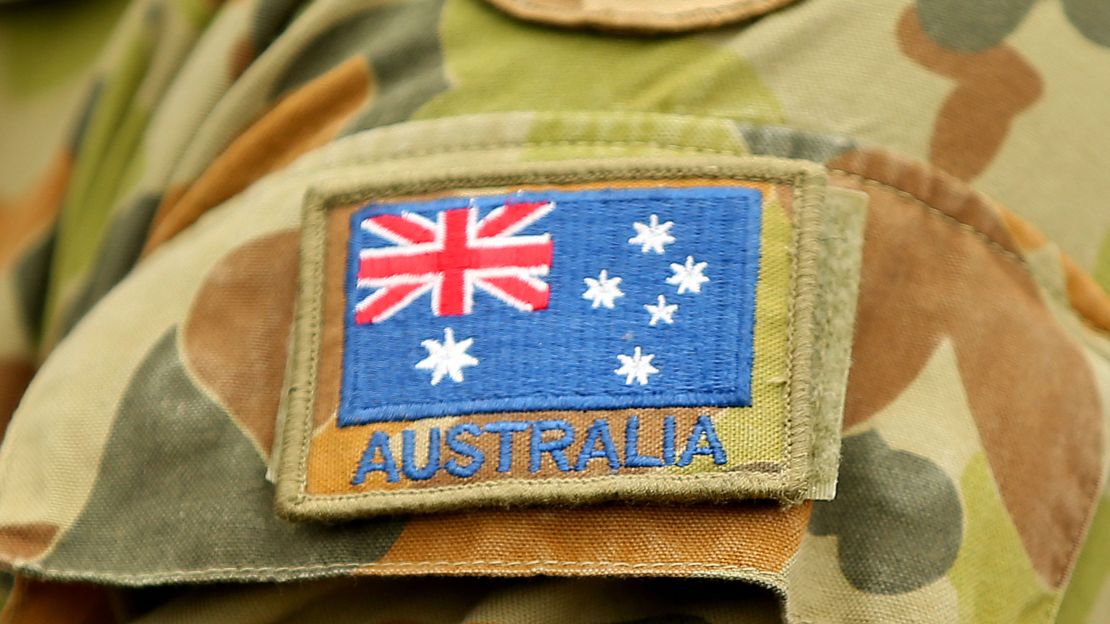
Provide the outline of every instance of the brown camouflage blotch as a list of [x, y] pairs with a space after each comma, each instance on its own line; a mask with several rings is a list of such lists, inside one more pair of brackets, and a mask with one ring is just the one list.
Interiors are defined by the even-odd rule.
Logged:
[[67, 149], [57, 153], [37, 183], [21, 196], [14, 198], [0, 198], [0, 268], [6, 268], [12, 263], [39, 232], [43, 231], [54, 218], [59, 209], [73, 169], [73, 156]]
[[902, 52], [923, 66], [956, 81], [957, 85], [943, 104], [938, 114], [930, 144], [930, 163], [965, 181], [979, 175], [990, 163], [1001, 146], [1015, 117], [1039, 99], [1042, 94], [1042, 82], [1037, 72], [1011, 47], [1001, 44], [980, 52], [959, 52], [938, 45], [923, 31], [915, 8], [911, 6], [904, 12], [896, 30]]
[[243, 37], [233, 45], [229, 59], [227, 70], [229, 75], [233, 80], [239, 77], [255, 59], [257, 54], [253, 40], [249, 37]]
[[830, 168], [871, 180], [916, 199], [937, 210], [938, 214], [978, 233], [991, 244], [1011, 254], [1020, 255], [1022, 250], [1006, 223], [1001, 219], [998, 207], [969, 186], [942, 171], [905, 159], [890, 152], [878, 149], [860, 149], [843, 154], [826, 165]]
[[0, 615], [0, 624], [111, 624], [120, 621], [113, 608], [111, 590], [107, 587], [82, 583], [64, 583], [31, 579], [23, 576], [16, 576], [12, 591]]
[[354, 56], [282, 99], [268, 112], [236, 138], [194, 183], [175, 201], [171, 203], [169, 194], [158, 208], [143, 252], [146, 256], [156, 247], [190, 225], [208, 210], [222, 203], [265, 175], [283, 167], [299, 156], [330, 141], [368, 100], [371, 92], [372, 78], [366, 60], [360, 56]]
[[0, 551], [6, 559], [15, 560], [32, 560], [37, 558], [49, 548], [58, 532], [58, 527], [52, 524], [44, 523], [21, 524], [0, 526]]
[[831, 165], [847, 171], [833, 174], [834, 184], [866, 191], [870, 196], [853, 356], [846, 404], [845, 427], [855, 426], [885, 407], [915, 379], [943, 336], [952, 337], [973, 414], [998, 487], [1036, 569], [1054, 588], [1063, 581], [1098, 488], [1102, 448], [1100, 405], [1091, 369], [1072, 339], [1058, 326], [1020, 260], [1009, 254], [1015, 245], [989, 205], [959, 183], [883, 154], [853, 153]]
[[[776, 504], [718, 505], [662, 507], [644, 506], [602, 506], [574, 509], [552, 509], [496, 510], [412, 517], [395, 543], [380, 561], [359, 571], [368, 574], [390, 573], [404, 564], [410, 573], [478, 573], [494, 575], [551, 573], [567, 574], [614, 574], [615, 569], [638, 575], [686, 575], [706, 572], [714, 566], [744, 567], [774, 573], [781, 572], [800, 545], [811, 510], [810, 502], [799, 506], [782, 507]], [[505, 562], [529, 562], [516, 567], [494, 565]]]
[[0, 360], [0, 441], [2, 441], [8, 424], [26, 388], [34, 375], [36, 368], [32, 362], [21, 359]]
[[286, 362], [288, 337], [292, 321], [297, 269], [299, 230], [286, 230], [250, 242], [234, 250], [213, 267], [195, 298], [183, 327], [182, 340], [184, 359], [199, 381], [218, 397], [231, 414], [254, 439], [264, 455], [270, 452]]

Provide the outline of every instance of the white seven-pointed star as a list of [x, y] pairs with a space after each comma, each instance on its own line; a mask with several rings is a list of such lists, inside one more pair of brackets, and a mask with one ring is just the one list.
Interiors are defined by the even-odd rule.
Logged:
[[665, 297], [659, 294], [656, 305], [647, 304], [643, 307], [651, 314], [651, 318], [649, 322], [649, 326], [655, 326], [657, 322], [662, 321], [667, 324], [674, 324], [673, 316], [678, 308], [678, 304], [667, 304]]
[[636, 346], [632, 356], [621, 354], [616, 355], [622, 366], [614, 371], [617, 375], [624, 375], [626, 385], [631, 385], [635, 379], [641, 385], [647, 385], [649, 375], [655, 374], [660, 371], [650, 363], [655, 356], [652, 354], [642, 354], [641, 347]]
[[621, 277], [614, 277], [610, 278], [606, 270], [602, 270], [597, 278], [585, 278], [584, 281], [588, 287], [582, 298], [592, 300], [592, 308], [597, 308], [601, 306], [612, 309], [614, 306], [616, 298], [624, 296], [624, 293], [620, 290], [619, 285], [621, 281]]
[[688, 256], [684, 264], [671, 263], [670, 266], [674, 273], [666, 282], [678, 286], [677, 294], [682, 294], [688, 291], [695, 293], [700, 293], [701, 285], [711, 279], [702, 273], [709, 264], [706, 262], [695, 262], [692, 256]]
[[664, 245], [672, 243], [676, 240], [669, 232], [670, 228], [674, 225], [672, 221], [668, 221], [660, 225], [658, 215], [652, 214], [647, 225], [639, 222], [632, 223], [634, 228], [638, 234], [627, 241], [632, 244], [640, 244], [642, 253], [653, 251], [658, 254], [664, 254]]
[[467, 349], [473, 344], [473, 338], [469, 338], [456, 343], [452, 329], [446, 328], [444, 332], [444, 339], [442, 343], [433, 339], [424, 340], [420, 343], [428, 352], [428, 356], [416, 364], [414, 368], [432, 371], [431, 385], [437, 385], [446, 374], [455, 382], [462, 382], [464, 378], [462, 368], [469, 366], [475, 366], [480, 362], [474, 357], [466, 353]]

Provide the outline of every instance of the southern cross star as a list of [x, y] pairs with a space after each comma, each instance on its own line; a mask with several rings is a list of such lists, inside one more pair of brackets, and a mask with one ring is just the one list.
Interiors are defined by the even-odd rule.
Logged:
[[636, 221], [633, 226], [638, 234], [627, 241], [632, 244], [640, 244], [642, 253], [653, 251], [658, 254], [664, 254], [664, 245], [672, 243], [676, 240], [669, 232], [670, 228], [674, 225], [672, 221], [668, 221], [660, 225], [658, 215], [652, 214], [647, 225]]
[[664, 295], [659, 295], [657, 301], [657, 305], [645, 304], [644, 307], [651, 315], [649, 326], [655, 326], [657, 322], [662, 321], [668, 325], [674, 323], [673, 317], [678, 308], [678, 304], [667, 304]]
[[626, 385], [630, 385], [635, 381], [642, 385], [647, 385], [649, 376], [660, 371], [651, 364], [654, 354], [643, 354], [641, 348], [637, 345], [632, 356], [621, 354], [616, 355], [622, 366], [614, 371], [617, 375], [624, 375]]
[[621, 281], [621, 277], [614, 277], [610, 278], [606, 270], [602, 270], [597, 278], [585, 278], [584, 281], [588, 287], [582, 298], [592, 301], [592, 308], [597, 308], [600, 306], [611, 309], [614, 307], [616, 298], [624, 296], [624, 293], [620, 290], [619, 285]]
[[465, 351], [473, 344], [473, 338], [468, 338], [456, 343], [452, 328], [445, 328], [444, 333], [444, 339], [442, 343], [433, 339], [424, 340], [420, 343], [428, 352], [428, 356], [416, 364], [415, 369], [432, 370], [431, 385], [437, 385], [445, 375], [455, 382], [462, 382], [464, 378], [462, 368], [469, 366], [475, 366], [480, 362]]
[[700, 293], [701, 285], [711, 279], [702, 273], [709, 264], [706, 262], [695, 262], [692, 256], [688, 256], [684, 264], [671, 263], [670, 266], [674, 273], [666, 282], [678, 286], [677, 294], [682, 294], [688, 291], [695, 293]]

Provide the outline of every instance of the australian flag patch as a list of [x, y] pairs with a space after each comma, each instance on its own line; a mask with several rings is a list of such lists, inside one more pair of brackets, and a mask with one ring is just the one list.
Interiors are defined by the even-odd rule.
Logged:
[[351, 214], [339, 426], [483, 413], [642, 407], [750, 405], [755, 289], [759, 271], [761, 193], [742, 186], [525, 192], [503, 195], [364, 206]]
[[[620, 168], [588, 170], [567, 164], [531, 165], [528, 173], [490, 172], [446, 180], [433, 177], [331, 189], [310, 196], [304, 214], [297, 316], [288, 378], [288, 397], [278, 463], [279, 509], [292, 518], [334, 518], [507, 504], [576, 503], [620, 497], [656, 502], [764, 497], [800, 501], [810, 487], [814, 385], [842, 388], [848, 350], [816, 357], [814, 319], [849, 324], [853, 314], [818, 310], [819, 289], [825, 245], [852, 238], [822, 233], [824, 179], [811, 163], [727, 161], [707, 168], [666, 166], [630, 180]], [[823, 418], [837, 417], [840, 403], [833, 401]]]

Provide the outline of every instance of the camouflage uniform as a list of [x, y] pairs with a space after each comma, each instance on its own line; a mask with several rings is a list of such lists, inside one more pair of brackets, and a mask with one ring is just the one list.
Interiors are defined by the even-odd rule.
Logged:
[[[0, 293], [0, 419], [12, 414], [0, 455], [0, 558], [15, 574], [1, 621], [826, 622], [1106, 622], [1110, 614], [1110, 181], [1110, 14], [1102, 0], [972, 3], [943, 0], [691, 0], [680, 4], [582, 0], [272, 1], [145, 0], [126, 8], [98, 61], [90, 56], [121, 8], [115, 3], [6, 9], [0, 15]], [[475, 510], [322, 524], [279, 519], [268, 479], [295, 297], [302, 195], [307, 187], [355, 171], [430, 171], [481, 161], [487, 165], [766, 155], [820, 163], [832, 187], [866, 194], [867, 216], [836, 498], [799, 504], [602, 505]]]

